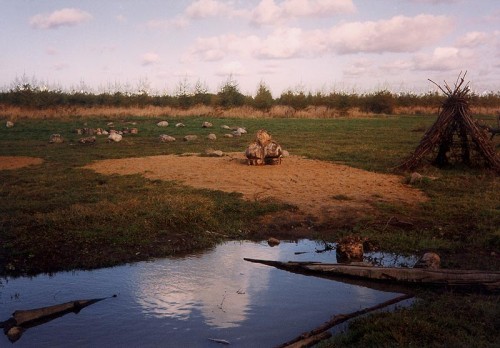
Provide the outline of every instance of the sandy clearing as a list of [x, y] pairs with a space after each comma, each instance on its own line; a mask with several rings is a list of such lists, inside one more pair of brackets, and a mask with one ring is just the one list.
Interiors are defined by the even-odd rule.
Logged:
[[39, 158], [23, 156], [0, 156], [0, 170], [10, 170], [17, 169], [28, 166], [33, 165], [37, 165], [43, 163], [43, 159]]
[[291, 156], [284, 159], [282, 165], [247, 166], [242, 153], [230, 153], [223, 157], [204, 157], [195, 155], [183, 156], [170, 155], [119, 159], [97, 161], [85, 167], [102, 174], [140, 174], [149, 179], [174, 180], [193, 187], [242, 193], [246, 200], [261, 200], [270, 198], [294, 205], [303, 213], [313, 216], [321, 221], [341, 214], [347, 208], [367, 211], [372, 210], [374, 202], [387, 202], [412, 205], [426, 200], [425, 195], [420, 191], [402, 183], [402, 177], [395, 175], [374, 173], [343, 165]]

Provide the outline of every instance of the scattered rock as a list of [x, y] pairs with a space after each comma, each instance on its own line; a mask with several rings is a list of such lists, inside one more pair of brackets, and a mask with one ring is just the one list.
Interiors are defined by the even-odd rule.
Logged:
[[219, 150], [208, 149], [204, 152], [208, 155], [214, 157], [223, 157], [224, 155], [223, 151]]
[[280, 241], [277, 239], [272, 237], [267, 240], [268, 245], [272, 247], [276, 246], [280, 244]]
[[165, 134], [163, 134], [159, 136], [159, 140], [160, 142], [164, 142], [169, 143], [167, 142], [172, 142], [176, 141], [176, 138], [173, 137]]
[[274, 141], [270, 141], [264, 148], [264, 159], [266, 164], [281, 164], [282, 152], [281, 146], [277, 143]]
[[82, 144], [94, 144], [96, 140], [96, 137], [94, 136], [89, 136], [91, 137], [87, 137], [81, 138], [77, 141]]
[[440, 267], [440, 257], [437, 253], [431, 252], [427, 252], [420, 258], [414, 266], [414, 268], [439, 269]]
[[138, 134], [138, 128], [132, 128], [129, 130], [130, 134]]
[[109, 122], [108, 121], [107, 126], [111, 126], [109, 127], [114, 126], [114, 122]]
[[198, 138], [197, 135], [187, 135], [183, 137], [184, 141], [193, 141], [197, 139]]
[[101, 133], [101, 135], [107, 135], [110, 133], [108, 131], [104, 130], [102, 130]]
[[256, 142], [252, 142], [254, 143], [249, 144], [245, 151], [245, 155], [247, 159], [247, 164], [250, 165], [260, 165], [264, 164], [264, 150], [262, 146]]
[[228, 138], [232, 138], [235, 136], [232, 134], [227, 133], [223, 135], [225, 136], [223, 137]]
[[412, 184], [418, 183], [422, 181], [422, 175], [416, 172], [413, 172], [410, 177], [409, 183]]
[[246, 129], [241, 127], [237, 127], [236, 130], [238, 132], [241, 134], [247, 134], [247, 130]]
[[286, 150], [282, 150], [282, 157], [289, 157], [290, 155], [288, 151]]
[[52, 134], [49, 138], [49, 143], [63, 143], [64, 141], [63, 137], [59, 134]]
[[123, 137], [122, 136], [121, 134], [117, 133], [110, 133], [108, 137], [108, 141], [119, 142], [121, 141]]
[[206, 138], [209, 140], [215, 141], [217, 138], [215, 134], [211, 133], [212, 134], [208, 134]]
[[89, 135], [91, 136], [94, 135], [95, 132], [93, 128], [83, 128], [82, 130], [82, 134]]
[[232, 134], [233, 136], [237, 137], [241, 136], [241, 133], [238, 131], [233, 131]]
[[181, 123], [178, 123], [174, 126], [177, 127], [185, 127], [185, 124]]
[[336, 250], [337, 262], [342, 263], [348, 263], [354, 261], [362, 262], [364, 252], [363, 241], [360, 237], [356, 236], [346, 236], [338, 241]]
[[203, 121], [202, 128], [209, 128], [213, 127], [213, 124], [209, 122], [205, 121], [204, 123]]
[[11, 121], [7, 121], [6, 123], [6, 127], [9, 128], [10, 128], [14, 127], [14, 123]]
[[157, 126], [160, 127], [168, 127], [169, 123], [166, 121], [161, 121], [157, 123]]
[[224, 129], [228, 130], [232, 128], [226, 125], [222, 125], [221, 128]]

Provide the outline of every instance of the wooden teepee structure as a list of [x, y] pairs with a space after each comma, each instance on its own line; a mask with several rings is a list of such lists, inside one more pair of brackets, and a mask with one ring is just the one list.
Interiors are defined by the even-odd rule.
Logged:
[[429, 80], [438, 86], [447, 97], [440, 110], [438, 118], [434, 124], [424, 135], [413, 154], [400, 165], [397, 169], [410, 170], [415, 168], [427, 157], [434, 156], [432, 163], [440, 167], [460, 162], [470, 166], [475, 165], [490, 167], [500, 174], [500, 157], [496, 154], [493, 144], [483, 130], [472, 120], [468, 99], [468, 94], [470, 90], [468, 83], [464, 85], [464, 80], [466, 73], [460, 74], [452, 90], [446, 83], [444, 88]]

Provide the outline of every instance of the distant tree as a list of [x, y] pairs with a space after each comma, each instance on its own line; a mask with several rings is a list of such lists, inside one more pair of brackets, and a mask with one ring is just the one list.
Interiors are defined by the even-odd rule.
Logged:
[[383, 90], [366, 96], [363, 109], [366, 111], [375, 113], [376, 114], [380, 114], [384, 113], [386, 114], [390, 114], [394, 111], [395, 101], [393, 96], [388, 90]]
[[274, 102], [274, 100], [271, 93], [269, 89], [262, 80], [259, 84], [256, 95], [253, 101], [253, 103], [254, 107], [260, 110], [268, 110], [273, 106]]
[[245, 100], [245, 96], [239, 91], [238, 83], [229, 76], [229, 77], [217, 94], [217, 105], [227, 108], [231, 107], [242, 106]]
[[194, 86], [193, 91], [193, 102], [196, 106], [196, 104], [210, 105], [212, 97], [213, 96], [209, 93], [208, 88], [205, 83], [200, 83], [202, 82], [198, 79]]

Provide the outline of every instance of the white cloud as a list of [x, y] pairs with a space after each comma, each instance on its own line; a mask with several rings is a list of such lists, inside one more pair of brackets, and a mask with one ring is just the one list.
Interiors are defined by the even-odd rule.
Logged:
[[225, 63], [219, 67], [220, 68], [216, 71], [216, 75], [221, 76], [239, 76], [246, 75], [246, 71], [244, 67], [240, 61], [232, 61]]
[[232, 8], [226, 3], [220, 1], [212, 0], [197, 0], [185, 9], [185, 13], [188, 18], [194, 19], [211, 17], [228, 15], [232, 13]]
[[89, 13], [79, 9], [70, 8], [66, 8], [61, 10], [55, 11], [49, 14], [40, 14], [33, 16], [30, 20], [30, 24], [33, 28], [42, 29], [53, 29], [58, 28], [64, 26], [74, 26], [81, 23], [92, 19], [92, 17]]
[[489, 36], [487, 33], [481, 32], [469, 32], [458, 40], [457, 45], [459, 47], [463, 47], [472, 48], [483, 45], [487, 44], [489, 40]]
[[343, 69], [343, 74], [349, 77], [354, 77], [372, 75], [374, 70], [373, 68], [373, 64], [370, 60], [366, 59], [357, 59], [348, 66], [347, 67]]
[[468, 66], [474, 57], [472, 51], [468, 50], [463, 50], [453, 47], [438, 47], [430, 54], [418, 54], [414, 59], [414, 70], [437, 71], [444, 71], [458, 69], [467, 70]]
[[424, 15], [419, 15], [415, 17], [396, 16], [388, 20], [346, 23], [331, 29], [328, 40], [334, 51], [343, 54], [366, 52], [376, 53], [389, 52], [413, 52], [425, 46], [436, 42], [452, 30], [453, 24], [449, 18], [444, 16]]
[[354, 13], [356, 10], [352, 0], [285, 0], [278, 3], [273, 0], [261, 0], [257, 6], [251, 12], [250, 19], [252, 24], [263, 25], [273, 25], [282, 23], [292, 18], [311, 17], [319, 17], [330, 16], [338, 14]]
[[151, 29], [172, 29], [170, 28], [181, 29], [186, 27], [189, 25], [189, 21], [186, 17], [182, 16], [178, 16], [171, 19], [161, 20], [163, 19], [155, 19], [151, 20], [146, 23], [146, 26]]
[[200, 59], [207, 61], [221, 60], [229, 55], [248, 56], [264, 59], [279, 59], [305, 57], [313, 57], [331, 52], [339, 54], [375, 53], [398, 52], [414, 52], [436, 42], [447, 34], [452, 28], [453, 24], [449, 18], [442, 16], [420, 15], [415, 17], [398, 16], [388, 20], [345, 23], [330, 29], [306, 31], [300, 28], [279, 27], [263, 37], [252, 35], [243, 35], [229, 34], [205, 38], [199, 38], [188, 51], [187, 56], [192, 60]]
[[406, 0], [409, 2], [420, 3], [437, 5], [438, 4], [455, 3], [459, 1], [460, 0]]
[[160, 57], [157, 53], [151, 52], [150, 52], [143, 54], [141, 57], [141, 64], [144, 66], [152, 65], [156, 64], [160, 61]]

